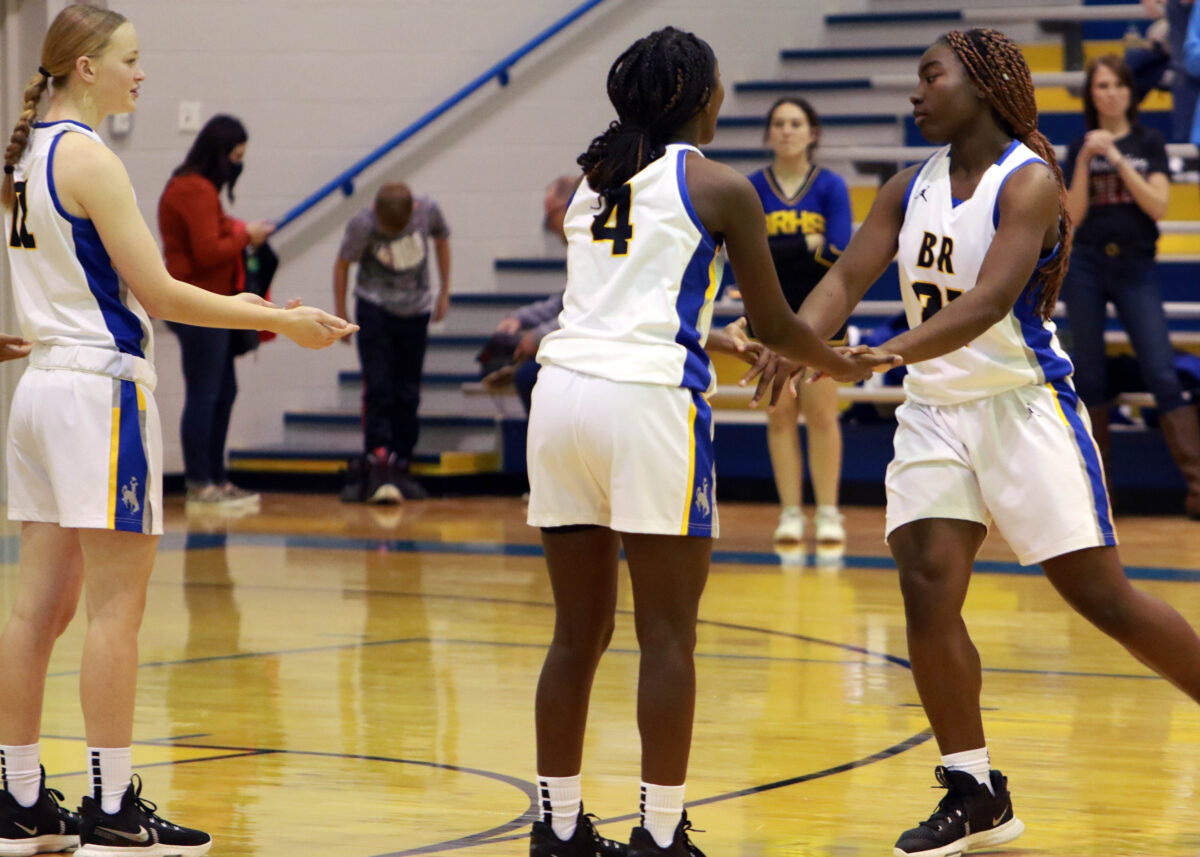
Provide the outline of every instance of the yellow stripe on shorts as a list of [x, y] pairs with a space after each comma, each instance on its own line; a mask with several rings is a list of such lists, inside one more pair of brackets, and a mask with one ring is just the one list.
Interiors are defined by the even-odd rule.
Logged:
[[681, 535], [687, 535], [689, 531], [695, 473], [695, 423], [697, 415], [697, 411], [694, 401], [689, 401], [688, 428], [688, 465], [689, 471], [687, 479], [687, 489], [685, 495], [685, 506], [683, 511]]

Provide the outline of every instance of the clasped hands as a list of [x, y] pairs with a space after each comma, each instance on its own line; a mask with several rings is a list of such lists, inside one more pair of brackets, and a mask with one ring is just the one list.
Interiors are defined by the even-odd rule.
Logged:
[[723, 331], [735, 344], [737, 356], [751, 366], [737, 384], [743, 387], [758, 379], [749, 407], [756, 408], [765, 399], [769, 410], [774, 407], [785, 390], [793, 397], [798, 396], [798, 384], [803, 381], [813, 383], [825, 377], [844, 383], [857, 383], [877, 372], [885, 372], [903, 363], [901, 356], [865, 345], [833, 347], [833, 351], [846, 359], [846, 370], [835, 373], [815, 370], [779, 355], [747, 335], [747, 319], [742, 317], [724, 327]]

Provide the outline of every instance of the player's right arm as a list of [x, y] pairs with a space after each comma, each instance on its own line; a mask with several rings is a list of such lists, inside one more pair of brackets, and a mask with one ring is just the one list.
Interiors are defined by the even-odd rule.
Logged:
[[879, 191], [865, 220], [834, 264], [818, 283], [799, 309], [798, 314], [819, 336], [830, 337], [841, 328], [868, 289], [883, 273], [896, 255], [900, 228], [903, 222], [904, 196], [909, 184], [920, 165], [915, 165], [895, 174]]
[[70, 215], [91, 219], [119, 275], [150, 314], [168, 320], [208, 327], [269, 330], [286, 336], [304, 347], [322, 348], [356, 328], [341, 319], [312, 307], [281, 310], [232, 297], [218, 295], [172, 278], [166, 270], [156, 244], [136, 204], [129, 179], [122, 162], [109, 149], [81, 135], [68, 132], [60, 139], [54, 164], [54, 179], [60, 203]]
[[858, 380], [871, 372], [862, 370], [862, 365], [834, 352], [809, 326], [792, 313], [783, 295], [766, 239], [765, 216], [758, 194], [746, 178], [728, 167], [689, 153], [686, 164], [689, 196], [703, 225], [711, 235], [723, 237], [747, 313], [757, 336], [766, 346], [782, 355], [845, 380]]

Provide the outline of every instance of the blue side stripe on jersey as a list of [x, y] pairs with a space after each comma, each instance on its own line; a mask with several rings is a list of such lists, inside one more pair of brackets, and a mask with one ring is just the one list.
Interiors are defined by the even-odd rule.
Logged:
[[1009, 179], [1019, 170], [1030, 164], [1037, 163], [1046, 163], [1041, 157], [1034, 157], [1028, 159], [1017, 166], [1002, 179], [996, 193], [993, 209], [992, 219], [994, 228], [998, 228], [999, 222], [999, 211], [1000, 197], [1004, 187]]
[[146, 492], [149, 468], [143, 437], [144, 410], [140, 407], [136, 382], [122, 379], [117, 381], [120, 385], [119, 428], [119, 448], [117, 458], [116, 496], [109, 499], [114, 503], [113, 516], [114, 528], [119, 531], [142, 533], [148, 531], [145, 525], [147, 517]]
[[84, 271], [89, 287], [100, 309], [107, 328], [120, 352], [144, 358], [142, 346], [144, 334], [140, 320], [121, 300], [122, 288], [116, 272], [92, 221], [69, 214], [62, 205], [58, 195], [53, 173], [53, 165], [56, 148], [62, 137], [61, 133], [51, 143], [47, 159], [46, 172], [50, 195], [57, 212], [71, 224], [76, 256]]
[[[1033, 352], [1043, 373], [1043, 382], [1055, 382], [1068, 377], [1073, 373], [1073, 366], [1069, 359], [1055, 352], [1051, 346], [1053, 335], [1046, 327], [1044, 321], [1037, 312], [1035, 299], [1036, 269], [1035, 274], [1026, 285], [1013, 307], [1013, 313], [1019, 325], [1024, 342]], [[1058, 255], [1060, 245], [1056, 245], [1049, 255], [1038, 261], [1038, 269]]]
[[1108, 494], [1104, 481], [1101, 461], [1094, 441], [1078, 412], [1078, 397], [1073, 387], [1065, 380], [1057, 380], [1050, 385], [1058, 396], [1060, 407], [1075, 435], [1076, 441], [1085, 465], [1092, 491], [1094, 508], [1099, 528], [1105, 545], [1112, 546], [1117, 543], [1111, 515]]
[[702, 242], [706, 242], [715, 247], [715, 241], [702, 223], [691, 201], [687, 186], [685, 165], [688, 152], [694, 151], [699, 153], [699, 149], [689, 146], [685, 146], [676, 152], [676, 169], [677, 183], [684, 208], [693, 223], [702, 236]]
[[702, 344], [699, 328], [700, 316], [709, 292], [716, 284], [711, 282], [712, 265], [718, 249], [714, 240], [702, 224], [691, 202], [686, 183], [685, 162], [688, 149], [677, 151], [676, 170], [677, 183], [684, 208], [700, 233], [700, 241], [683, 273], [676, 305], [679, 327], [674, 341], [686, 348], [686, 353], [681, 384], [685, 388], [704, 392], [709, 388], [712, 378], [711, 362]]
[[711, 537], [716, 503], [712, 416], [711, 405], [700, 391], [692, 390], [692, 398], [696, 413], [692, 428], [694, 453], [692, 494], [686, 535]]

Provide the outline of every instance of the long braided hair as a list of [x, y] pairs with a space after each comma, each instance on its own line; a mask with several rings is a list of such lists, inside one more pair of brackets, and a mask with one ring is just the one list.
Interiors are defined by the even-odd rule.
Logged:
[[716, 58], [710, 46], [692, 33], [666, 26], [637, 41], [618, 57], [610, 69], [607, 80], [607, 91], [618, 117], [605, 132], [593, 139], [586, 152], [577, 159], [592, 190], [604, 195], [620, 187], [644, 167], [664, 154], [666, 142], [672, 134], [705, 107], [716, 88]]
[[12, 170], [19, 161], [26, 147], [38, 114], [40, 101], [52, 81], [56, 88], [65, 84], [79, 57], [100, 55], [108, 45], [114, 31], [126, 22], [126, 18], [118, 13], [81, 3], [66, 6], [55, 18], [44, 39], [41, 57], [41, 68], [28, 82], [24, 93], [23, 108], [5, 151], [4, 162], [5, 173], [0, 192], [0, 202], [6, 210], [11, 210], [15, 200], [15, 188]]
[[950, 47], [964, 67], [972, 81], [982, 90], [1003, 130], [1012, 137], [1019, 140], [1047, 162], [1058, 184], [1060, 249], [1057, 256], [1038, 271], [1037, 313], [1044, 319], [1050, 319], [1067, 269], [1071, 246], [1072, 225], [1066, 205], [1067, 193], [1062, 174], [1051, 144], [1037, 128], [1038, 120], [1034, 89], [1028, 64], [1016, 44], [1002, 33], [989, 29], [973, 29], [966, 32], [950, 31], [941, 40]]

